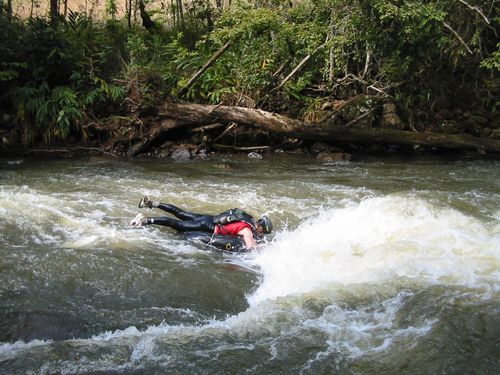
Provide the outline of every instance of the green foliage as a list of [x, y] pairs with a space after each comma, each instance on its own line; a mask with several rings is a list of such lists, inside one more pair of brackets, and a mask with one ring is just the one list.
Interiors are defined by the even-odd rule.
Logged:
[[[197, 0], [185, 5], [183, 15], [173, 6], [168, 12], [150, 11], [151, 2], [145, 2], [158, 27], [153, 31], [137, 27], [128, 28], [126, 23], [116, 19], [117, 0], [106, 0], [106, 10], [111, 20], [97, 22], [82, 13], [72, 12], [56, 26], [41, 17], [25, 21], [0, 15], [0, 109], [18, 114], [18, 126], [29, 142], [62, 140], [82, 133], [81, 128], [87, 121], [125, 110], [124, 102], [133, 114], [151, 110], [167, 95], [176, 95], [194, 73], [204, 65], [218, 48], [231, 40], [231, 47], [187, 90], [186, 99], [213, 103], [240, 104], [243, 98], [246, 104], [275, 109], [298, 109], [315, 106], [319, 95], [345, 97], [366, 93], [391, 96], [399, 100], [402, 108], [410, 109], [415, 102], [430, 100], [433, 95], [452, 95], [467, 82], [467, 94], [493, 109], [499, 92], [497, 74], [500, 69], [500, 45], [497, 37], [499, 5], [481, 0], [473, 4], [479, 8], [473, 9], [453, 0], [427, 1], [417, 0], [303, 0], [296, 2], [273, 0], [254, 2], [242, 0], [222, 10], [203, 0]], [[307, 55], [307, 63], [298, 66]]]
[[152, 34], [140, 30], [136, 30], [128, 34], [126, 45], [129, 55], [129, 61], [124, 72], [126, 80], [130, 82], [134, 87], [133, 100], [137, 109], [147, 111], [156, 105], [166, 95], [170, 94], [182, 77], [179, 74], [178, 67], [183, 63], [189, 62], [192, 56], [182, 42], [184, 36], [181, 32], [172, 35], [164, 34]]
[[45, 82], [37, 86], [33, 86], [27, 85], [16, 90], [18, 102], [18, 117], [25, 126], [27, 127], [25, 133], [27, 143], [32, 143], [37, 141], [40, 137], [47, 143], [54, 141], [66, 139], [77, 126], [83, 115], [76, 93], [69, 87], [58, 86], [51, 90]]
[[83, 121], [111, 110], [113, 103], [120, 104], [126, 96], [126, 88], [113, 82], [112, 77], [121, 74], [124, 33], [125, 29], [116, 24], [109, 24], [96, 26], [90, 18], [78, 13], [70, 13], [67, 22], [59, 24], [57, 29], [45, 19], [36, 18], [23, 22], [17, 19], [7, 19], [0, 16], [1, 31], [0, 48], [6, 57], [0, 64], [0, 85], [3, 93], [0, 97], [0, 107], [17, 114], [17, 123], [26, 143], [43, 142], [47, 143], [64, 140], [71, 136], [79, 137], [82, 133], [81, 128]]
[[[477, 80], [477, 69], [495, 67], [498, 59], [491, 41], [496, 41], [494, 30], [474, 11], [453, 1], [391, 0], [359, 0], [355, 2], [343, 0], [304, 0], [294, 4], [278, 1], [268, 2], [266, 7], [254, 7], [247, 3], [242, 3], [224, 13], [215, 25], [214, 31], [198, 46], [192, 57], [194, 62], [201, 60], [184, 73], [186, 77], [208, 59], [213, 51], [229, 40], [234, 41], [231, 49], [192, 86], [188, 95], [191, 100], [217, 100], [222, 96], [209, 93], [233, 92], [254, 98], [257, 103], [272, 102], [274, 97], [284, 95], [288, 100], [304, 102], [308, 100], [307, 90], [313, 86], [331, 87], [348, 76], [361, 77], [357, 82], [367, 82], [353, 90], [364, 90], [372, 84], [381, 87], [397, 85], [398, 89], [388, 93], [394, 96], [407, 87], [407, 98], [421, 87], [424, 93], [451, 90], [457, 80], [452, 72], [459, 72], [463, 76], [460, 80]], [[312, 56], [281, 89], [273, 92], [280, 82], [307, 55]], [[480, 2], [480, 8], [491, 9], [486, 2]], [[471, 56], [466, 49], [467, 44], [475, 50]], [[478, 82], [477, 87], [484, 87], [485, 83]], [[462, 34], [462, 40], [456, 37]]]
[[495, 71], [500, 72], [500, 42], [498, 43], [497, 44], [497, 50], [492, 52], [490, 56], [482, 61], [481, 66], [492, 71]]
[[[299, 11], [294, 10], [288, 14], [271, 9], [261, 8], [254, 9], [243, 8], [225, 12], [217, 23], [214, 32], [205, 40], [198, 43], [196, 56], [203, 56], [201, 60], [191, 59], [198, 63], [192, 68], [199, 69], [209, 58], [214, 49], [219, 47], [228, 40], [232, 40], [234, 45], [208, 70], [188, 92], [188, 98], [206, 100], [215, 103], [225, 99], [231, 103], [230, 98], [246, 96], [256, 101], [264, 100], [267, 94], [277, 82], [277, 77], [273, 74], [284, 63], [288, 65], [298, 64], [306, 54], [315, 52], [323, 42], [324, 25], [313, 23], [314, 19], [310, 14], [310, 9]], [[299, 86], [303, 88], [312, 82], [312, 74], [307, 74], [302, 76]], [[288, 85], [289, 91], [284, 91], [292, 93], [291, 85]], [[187, 68], [185, 64], [180, 68]], [[291, 96], [297, 97], [295, 93]]]
[[113, 19], [115, 19], [117, 13], [117, 9], [116, 0], [106, 0], [105, 7], [106, 14], [110, 16]]

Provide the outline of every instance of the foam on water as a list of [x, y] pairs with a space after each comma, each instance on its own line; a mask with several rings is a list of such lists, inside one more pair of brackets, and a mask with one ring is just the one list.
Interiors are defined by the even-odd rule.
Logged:
[[[251, 188], [235, 200], [227, 195], [217, 196], [220, 205], [250, 206], [259, 213], [284, 213], [283, 217], [304, 214], [299, 225], [280, 223], [272, 241], [254, 253], [236, 256], [234, 262], [259, 272], [261, 284], [248, 292], [249, 308], [224, 319], [215, 319], [192, 325], [162, 323], [139, 329], [134, 326], [81, 339], [58, 342], [38, 340], [0, 344], [0, 361], [38, 356], [43, 363], [39, 373], [85, 373], [147, 368], [148, 364], [178, 362], [184, 358], [175, 351], [165, 350], [165, 346], [183, 350], [195, 347], [199, 357], [208, 357], [231, 348], [253, 350], [254, 340], [278, 357], [280, 346], [292, 346], [295, 338], [309, 337], [321, 349], [305, 363], [305, 371], [333, 353], [342, 353], [354, 358], [412, 345], [434, 328], [438, 314], [429, 313], [407, 324], [397, 324], [398, 313], [412, 303], [419, 289], [415, 285], [433, 286], [440, 285], [482, 289], [478, 295], [498, 293], [500, 261], [500, 225], [496, 222], [484, 222], [447, 205], [446, 201], [426, 199], [413, 193], [378, 196], [373, 191], [319, 183], [307, 185], [310, 194], [261, 197]], [[0, 190], [0, 223], [21, 228], [21, 235], [30, 236], [19, 240], [51, 244], [77, 252], [98, 249], [124, 249], [149, 247], [170, 252], [197, 252], [198, 248], [165, 234], [165, 228], [132, 229], [127, 227], [128, 220], [135, 214], [136, 206], [120, 197], [107, 200], [105, 195], [81, 192], [52, 193], [33, 187], [4, 185]], [[166, 192], [155, 187], [158, 181], [140, 186], [134, 182], [129, 195], [139, 197], [143, 195], [188, 201], [197, 208], [215, 207], [213, 201], [220, 189], [217, 184], [198, 193], [174, 186]], [[447, 294], [438, 297], [451, 305], [454, 297]], [[60, 347], [71, 354], [57, 358]], [[16, 240], [12, 237], [5, 240], [11, 246]], [[183, 261], [194, 258], [189, 254]]]
[[[170, 236], [160, 235], [156, 228], [142, 229], [132, 228], [127, 225], [134, 212], [128, 207], [120, 207], [123, 203], [102, 198], [96, 202], [95, 197], [87, 197], [84, 192], [69, 194], [48, 193], [26, 186], [17, 187], [3, 186], [0, 190], [0, 206], [4, 225], [10, 225], [18, 228], [15, 240], [21, 243], [32, 242], [36, 244], [52, 244], [62, 248], [77, 249], [112, 248], [110, 249], [129, 248], [145, 243], [158, 248], [168, 248], [176, 238]], [[187, 246], [182, 249], [194, 251], [192, 247]]]
[[422, 283], [445, 283], [461, 285], [494, 287], [499, 275], [500, 257], [499, 225], [489, 226], [456, 210], [440, 207], [412, 196], [391, 195], [386, 197], [368, 198], [360, 203], [343, 208], [327, 210], [301, 224], [296, 230], [278, 233], [273, 243], [251, 261], [263, 273], [263, 284], [249, 299], [251, 304], [278, 297], [303, 293], [327, 287], [332, 284], [375, 283], [401, 278], [414, 279]]

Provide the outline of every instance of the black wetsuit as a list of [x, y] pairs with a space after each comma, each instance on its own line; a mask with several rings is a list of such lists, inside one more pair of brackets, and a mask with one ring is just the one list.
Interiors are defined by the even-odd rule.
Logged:
[[214, 215], [199, 214], [185, 211], [173, 205], [161, 203], [156, 207], [171, 214], [182, 220], [178, 220], [170, 217], [160, 217], [148, 218], [146, 224], [156, 224], [170, 227], [181, 232], [192, 231], [197, 231], [213, 233], [215, 228], [214, 219]]

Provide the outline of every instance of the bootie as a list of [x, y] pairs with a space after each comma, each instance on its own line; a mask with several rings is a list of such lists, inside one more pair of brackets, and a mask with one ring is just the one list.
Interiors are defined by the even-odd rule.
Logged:
[[138, 213], [135, 217], [130, 223], [130, 226], [139, 227], [144, 226], [146, 222], [147, 218], [146, 216], [141, 213]]
[[153, 201], [149, 200], [149, 198], [147, 197], [145, 197], [141, 199], [138, 206], [140, 208], [146, 207], [151, 209], [153, 206]]

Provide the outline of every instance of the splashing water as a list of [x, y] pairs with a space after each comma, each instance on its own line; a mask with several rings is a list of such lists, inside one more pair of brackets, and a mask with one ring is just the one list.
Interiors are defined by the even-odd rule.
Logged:
[[264, 283], [250, 299], [254, 303], [270, 298], [307, 292], [334, 284], [371, 283], [389, 282], [403, 278], [429, 284], [443, 283], [475, 287], [493, 287], [499, 275], [500, 233], [498, 224], [488, 226], [455, 210], [437, 207], [416, 197], [389, 196], [366, 199], [359, 204], [348, 207], [328, 210], [302, 224], [294, 231], [280, 233], [266, 251], [259, 255], [254, 261], [264, 275]]
[[[499, 330], [500, 201], [499, 170], [496, 162], [415, 162], [411, 164], [393, 162], [322, 164], [266, 159], [258, 161], [233, 161], [232, 171], [216, 169], [216, 162], [180, 163], [131, 163], [112, 161], [32, 161], [0, 164], [0, 300], [0, 372], [11, 373], [214, 373], [417, 373], [496, 373]], [[144, 194], [197, 211], [214, 213], [236, 206], [257, 214], [271, 215], [277, 231], [261, 249], [247, 254], [223, 254], [186, 241], [167, 228], [132, 229], [126, 225], [137, 211], [137, 202]], [[147, 209], [147, 215], [161, 214]]]

